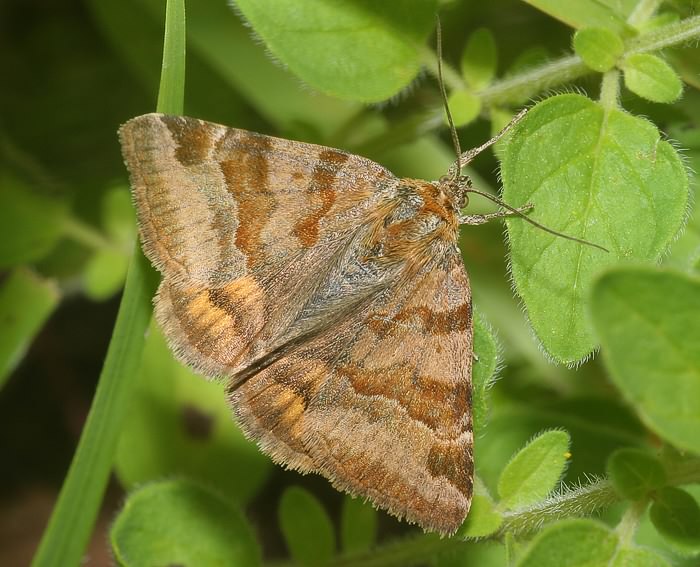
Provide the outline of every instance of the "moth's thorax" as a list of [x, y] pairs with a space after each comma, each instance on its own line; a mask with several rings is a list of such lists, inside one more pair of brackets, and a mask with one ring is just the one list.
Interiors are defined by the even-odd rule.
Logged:
[[450, 246], [457, 241], [458, 223], [457, 211], [451, 196], [435, 184], [423, 180], [401, 179], [393, 196], [379, 212], [378, 225], [375, 236], [384, 245], [386, 254], [430, 254], [432, 246]]

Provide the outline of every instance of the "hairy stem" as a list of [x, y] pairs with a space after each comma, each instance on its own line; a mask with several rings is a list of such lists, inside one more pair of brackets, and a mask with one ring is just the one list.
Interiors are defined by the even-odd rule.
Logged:
[[[521, 104], [530, 98], [547, 90], [573, 81], [594, 72], [576, 55], [569, 55], [496, 82], [475, 94], [480, 98], [484, 107], [492, 106]], [[699, 15], [652, 30], [628, 42], [623, 57], [636, 53], [651, 52], [678, 45], [700, 38], [700, 15]], [[465, 84], [457, 71], [445, 64], [443, 70], [446, 85], [452, 90], [465, 88]], [[437, 68], [436, 55], [427, 49], [423, 58], [429, 72], [436, 76]], [[648, 13], [645, 6], [644, 14]]]
[[630, 41], [626, 47], [625, 56], [633, 54], [660, 50], [666, 48], [680, 45], [700, 38], [700, 14], [689, 18], [654, 29]]
[[611, 110], [617, 108], [619, 95], [619, 71], [616, 69], [612, 69], [604, 74], [601, 86], [600, 99], [600, 103], [607, 113]]

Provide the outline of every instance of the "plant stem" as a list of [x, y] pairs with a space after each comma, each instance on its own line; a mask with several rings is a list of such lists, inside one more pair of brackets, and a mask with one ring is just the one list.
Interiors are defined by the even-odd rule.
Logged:
[[644, 499], [639, 501], [631, 503], [625, 512], [621, 520], [616, 529], [619, 536], [621, 547], [625, 547], [632, 543], [640, 521], [648, 505], [648, 500]]
[[605, 111], [608, 112], [618, 106], [619, 90], [619, 72], [617, 69], [613, 69], [604, 73], [601, 85], [600, 102]]

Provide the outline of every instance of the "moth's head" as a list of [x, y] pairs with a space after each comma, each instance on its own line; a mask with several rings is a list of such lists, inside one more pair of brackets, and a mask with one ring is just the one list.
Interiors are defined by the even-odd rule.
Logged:
[[468, 194], [472, 187], [472, 182], [470, 177], [466, 175], [456, 174], [449, 172], [438, 180], [438, 188], [447, 195], [449, 196], [453, 203], [455, 208], [458, 212], [465, 208], [469, 202], [469, 198]]

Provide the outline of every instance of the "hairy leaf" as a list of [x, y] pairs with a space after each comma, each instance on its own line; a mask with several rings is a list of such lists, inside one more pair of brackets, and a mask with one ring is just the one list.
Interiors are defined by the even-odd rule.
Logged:
[[678, 154], [670, 144], [662, 140], [657, 129], [649, 122], [615, 109], [606, 111], [600, 105], [580, 95], [568, 94], [550, 98], [534, 107], [523, 120], [507, 146], [502, 166], [505, 201], [512, 206], [534, 205], [531, 218], [551, 229], [607, 247], [609, 252], [552, 235], [517, 218], [507, 220], [511, 249], [511, 269], [516, 288], [523, 300], [535, 332], [549, 354], [559, 361], [569, 363], [582, 360], [596, 347], [596, 341], [586, 314], [587, 297], [593, 277], [605, 267], [620, 261], [641, 260], [656, 261], [682, 226], [688, 200], [688, 177]]
[[370, 0], [350, 0], [343, 2], [328, 0], [236, 0], [236, 5], [263, 39], [271, 52], [299, 77], [322, 92], [344, 98], [366, 102], [375, 102], [389, 98], [408, 85], [415, 77], [420, 69], [423, 45], [434, 25], [434, 16], [437, 4], [436, 0], [399, 0], [389, 3]]
[[516, 454], [503, 471], [498, 484], [498, 492], [501, 499], [499, 503], [509, 509], [516, 509], [533, 504], [545, 498], [557, 485], [564, 471], [569, 455], [570, 438], [569, 434], [563, 431], [548, 431], [535, 438]]

